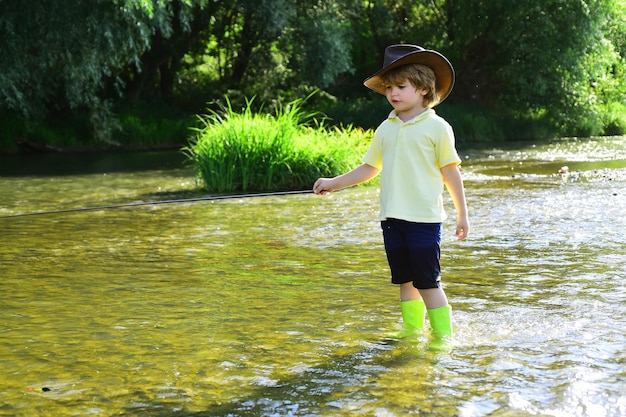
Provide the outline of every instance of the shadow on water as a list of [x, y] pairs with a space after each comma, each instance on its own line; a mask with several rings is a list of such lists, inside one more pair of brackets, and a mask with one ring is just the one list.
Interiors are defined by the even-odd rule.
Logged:
[[185, 168], [186, 157], [180, 152], [167, 150], [168, 151], [134, 152], [108, 152], [86, 153], [52, 153], [0, 154], [0, 177], [35, 176], [59, 176], [121, 172], [136, 172], [140, 171]]
[[[383, 339], [375, 343], [361, 342], [356, 350], [352, 347], [345, 349], [339, 354], [333, 356], [324, 364], [307, 368], [293, 374], [291, 378], [278, 381], [260, 378], [253, 380], [245, 395], [226, 401], [219, 399], [207, 402], [214, 403], [204, 411], [190, 411], [166, 401], [154, 400], [154, 396], [147, 392], [134, 393], [143, 398], [137, 401], [142, 406], [126, 408], [124, 414], [164, 417], [174, 414], [191, 417], [224, 417], [320, 415], [320, 405], [327, 409], [334, 410], [331, 415], [351, 415], [359, 411], [351, 407], [345, 396], [364, 388], [375, 389], [378, 377], [413, 363], [420, 368], [428, 369], [437, 363], [439, 357], [449, 353], [430, 350], [424, 334], [416, 338], [401, 340]], [[458, 407], [458, 402], [450, 398], [445, 406], [440, 404], [435, 408], [427, 401], [414, 406], [412, 413], [418, 412], [422, 415], [452, 415]]]

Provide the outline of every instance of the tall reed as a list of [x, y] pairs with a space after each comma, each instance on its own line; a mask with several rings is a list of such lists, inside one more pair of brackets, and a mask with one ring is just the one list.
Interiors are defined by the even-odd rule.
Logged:
[[328, 128], [320, 125], [311, 127], [307, 123], [314, 121], [315, 113], [307, 113], [302, 110], [302, 100], [296, 100], [283, 107], [279, 107], [273, 115], [251, 111], [252, 100], [247, 100], [242, 112], [235, 112], [228, 99], [220, 111], [211, 111], [208, 115], [199, 116], [203, 126], [194, 130], [195, 134], [183, 151], [197, 172], [199, 178], [207, 191], [220, 193], [242, 191], [286, 191], [311, 187], [316, 178], [323, 176], [334, 176], [357, 166], [368, 143], [368, 132], [353, 127], [341, 128]]

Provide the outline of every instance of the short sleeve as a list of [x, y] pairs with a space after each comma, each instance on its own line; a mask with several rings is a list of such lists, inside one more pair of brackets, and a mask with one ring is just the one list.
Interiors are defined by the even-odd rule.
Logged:
[[380, 129], [377, 129], [374, 135], [374, 137], [367, 152], [362, 159], [362, 162], [380, 170], [383, 168], [382, 135]]
[[439, 129], [439, 133], [436, 142], [435, 150], [436, 152], [436, 162], [439, 168], [452, 164], [460, 165], [461, 161], [455, 147], [455, 139], [453, 129], [447, 122], [443, 122], [443, 126]]

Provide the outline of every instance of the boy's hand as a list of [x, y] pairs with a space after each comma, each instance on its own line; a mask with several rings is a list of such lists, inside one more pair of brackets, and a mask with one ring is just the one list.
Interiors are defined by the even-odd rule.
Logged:
[[469, 222], [467, 218], [465, 217], [466, 218], [461, 218], [457, 219], [455, 234], [458, 240], [464, 240], [468, 237], [470, 229]]
[[320, 178], [314, 183], [313, 190], [314, 194], [319, 194], [324, 195], [333, 191], [334, 191], [333, 186], [332, 188], [333, 179], [327, 178]]
[[320, 178], [314, 183], [313, 188], [314, 193], [323, 195], [361, 183], [370, 179], [377, 175], [381, 171], [379, 169], [364, 163], [347, 173], [331, 178]]

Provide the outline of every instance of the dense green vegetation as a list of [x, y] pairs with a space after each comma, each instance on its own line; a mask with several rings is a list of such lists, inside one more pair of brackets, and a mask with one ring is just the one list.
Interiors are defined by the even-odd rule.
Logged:
[[229, 3], [212, 0], [44, 0], [33, 2], [0, 0], [0, 124], [0, 150], [16, 150], [16, 143], [57, 147], [121, 147], [186, 143], [192, 127], [201, 127], [194, 115], [218, 110], [226, 95], [234, 108], [246, 108], [246, 97], [257, 97], [250, 105], [271, 115], [280, 105], [321, 91], [301, 106], [308, 112], [327, 115], [326, 124], [374, 128], [390, 110], [384, 99], [362, 86], [362, 81], [380, 67], [385, 46], [394, 43], [414, 43], [443, 52], [457, 69], [457, 82], [451, 96], [437, 109], [454, 125], [459, 141], [526, 139], [578, 135], [623, 134], [626, 130], [626, 0], [413, 0], [235, 0]]
[[363, 130], [350, 127], [341, 129], [307, 125], [316, 115], [303, 112], [301, 105], [304, 100], [296, 100], [283, 107], [278, 107], [274, 115], [252, 111], [252, 101], [240, 112], [234, 111], [229, 102], [221, 111], [214, 111], [202, 117], [202, 128], [196, 129], [196, 136], [190, 141], [190, 145], [183, 149], [196, 171], [204, 189], [213, 192], [290, 190], [308, 188], [319, 176], [334, 176], [347, 171], [357, 166], [369, 143], [369, 138]]

